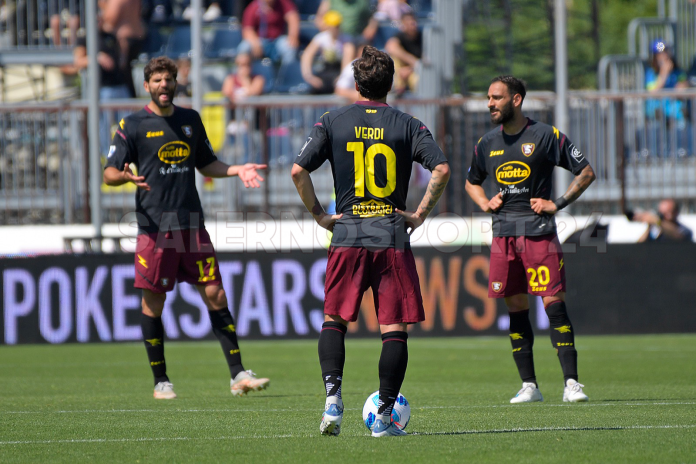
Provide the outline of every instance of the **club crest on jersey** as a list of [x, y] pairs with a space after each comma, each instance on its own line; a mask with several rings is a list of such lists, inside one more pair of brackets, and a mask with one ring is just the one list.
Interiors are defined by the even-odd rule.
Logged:
[[492, 282], [491, 285], [493, 291], [496, 292], [496, 293], [501, 291], [503, 286], [501, 282]]
[[193, 131], [192, 132], [192, 127], [189, 125], [184, 125], [186, 126], [182, 126], [182, 130], [187, 137], [192, 137]]
[[535, 149], [535, 144], [533, 143], [526, 143], [521, 145], [521, 149], [523, 154], [527, 157], [531, 156], [533, 153]]
[[162, 278], [161, 280], [161, 284], [163, 287], [167, 287], [169, 284], [169, 279], [167, 278]]

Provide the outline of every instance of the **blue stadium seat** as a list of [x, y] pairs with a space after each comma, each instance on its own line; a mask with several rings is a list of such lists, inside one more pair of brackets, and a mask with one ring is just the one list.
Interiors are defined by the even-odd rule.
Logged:
[[191, 49], [191, 27], [187, 25], [185, 26], [179, 26], [174, 29], [170, 36], [165, 47], [164, 54], [170, 58], [175, 59], [189, 57]]
[[306, 94], [309, 90], [309, 85], [304, 80], [302, 76], [300, 62], [298, 61], [288, 64], [284, 64], [280, 67], [273, 91], [279, 93], [302, 94]]
[[212, 39], [205, 49], [204, 53], [207, 58], [214, 59], [230, 59], [235, 57], [237, 53], [237, 48], [242, 39], [241, 29], [238, 27], [232, 27], [234, 28], [216, 29]]
[[165, 44], [165, 40], [158, 28], [151, 27], [148, 31], [139, 56], [139, 61], [146, 62], [151, 58], [162, 54]]
[[432, 0], [412, 0], [409, 2], [419, 18], [427, 18], [433, 12]]
[[398, 28], [391, 25], [391, 23], [380, 23], [379, 27], [372, 41], [372, 45], [377, 49], [384, 50], [385, 47], [388, 40], [399, 32]]
[[322, 0], [296, 0], [295, 3], [296, 6], [300, 15], [301, 19], [305, 20], [315, 15]]
[[252, 73], [255, 75], [262, 75], [265, 79], [263, 94], [267, 94], [272, 92], [274, 87], [275, 81], [275, 70], [272, 63], [270, 59], [266, 58], [260, 61], [254, 61], [252, 65]]
[[302, 21], [300, 25], [300, 50], [304, 50], [311, 41], [315, 35], [319, 32], [318, 28], [315, 26], [313, 22], [306, 21]]

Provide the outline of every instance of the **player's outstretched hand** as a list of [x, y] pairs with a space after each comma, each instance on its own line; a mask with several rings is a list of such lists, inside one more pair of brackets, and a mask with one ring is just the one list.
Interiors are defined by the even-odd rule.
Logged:
[[551, 201], [538, 198], [531, 198], [530, 201], [531, 207], [535, 213], [540, 214], [554, 214], [557, 212], [557, 208], [555, 204]]
[[395, 208], [395, 212], [405, 218], [406, 223], [407, 227], [407, 232], [410, 236], [416, 228], [423, 224], [424, 220], [422, 217], [415, 212], [403, 211]]
[[130, 168], [129, 163], [125, 163], [123, 171], [123, 176], [126, 181], [134, 183], [137, 187], [150, 192], [150, 187], [145, 181], [145, 176], [136, 176]]
[[267, 168], [267, 165], [263, 164], [247, 163], [239, 167], [238, 176], [244, 184], [246, 188], [260, 188], [260, 183], [258, 182], [264, 181], [264, 178], [259, 175], [257, 171], [258, 170]]
[[321, 217], [317, 222], [320, 226], [332, 232], [336, 221], [344, 215], [342, 214], [326, 214]]
[[489, 200], [488, 206], [488, 210], [485, 212], [491, 212], [499, 210], [502, 207], [503, 203], [503, 197], [502, 193], [499, 193], [493, 197]]

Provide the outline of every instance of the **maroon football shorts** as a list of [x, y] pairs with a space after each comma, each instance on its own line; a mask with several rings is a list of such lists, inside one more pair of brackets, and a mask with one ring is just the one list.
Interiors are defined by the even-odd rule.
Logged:
[[566, 291], [565, 270], [562, 249], [555, 233], [542, 236], [500, 237], [494, 237], [491, 249], [488, 296], [492, 298], [500, 298], [529, 293], [541, 296], [552, 296]]
[[205, 229], [188, 229], [163, 233], [138, 234], [135, 256], [135, 283], [133, 287], [147, 289], [157, 293], [164, 293], [173, 290], [176, 280], [195, 285], [221, 285], [218, 261], [209, 235]]
[[410, 249], [405, 250], [390, 248], [374, 250], [358, 247], [333, 247], [329, 247], [325, 287], [325, 301], [324, 314], [338, 316], [347, 321], [356, 321], [364, 292], [370, 287], [372, 288], [375, 307], [379, 324], [384, 325], [399, 323], [417, 323], [425, 319], [419, 280], [413, 255]]

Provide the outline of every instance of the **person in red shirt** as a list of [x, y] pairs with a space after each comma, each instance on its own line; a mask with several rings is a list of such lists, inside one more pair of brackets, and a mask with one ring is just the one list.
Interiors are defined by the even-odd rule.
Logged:
[[300, 16], [292, 0], [253, 0], [245, 10], [242, 19], [242, 34], [243, 40], [238, 49], [238, 53], [247, 53], [258, 59], [268, 57], [277, 62], [288, 63], [295, 61], [299, 44]]

